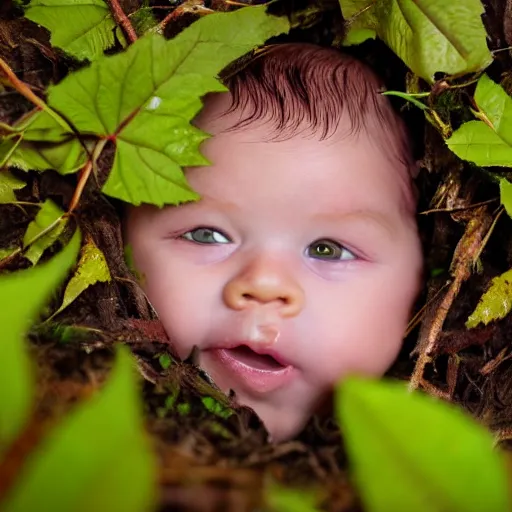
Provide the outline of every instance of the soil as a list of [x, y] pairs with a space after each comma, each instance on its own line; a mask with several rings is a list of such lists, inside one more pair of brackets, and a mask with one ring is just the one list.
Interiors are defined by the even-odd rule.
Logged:
[[[349, 482], [342, 439], [331, 414], [313, 418], [298, 439], [275, 445], [268, 443], [265, 429], [251, 410], [239, 407], [210, 384], [208, 377], [188, 361], [180, 362], [173, 356], [166, 335], [124, 260], [121, 232], [122, 207], [98, 192], [110, 165], [112, 152], [105, 152], [98, 178], [89, 182], [74, 218], [85, 236], [90, 236], [106, 256], [114, 280], [90, 287], [53, 322], [34, 326], [30, 334], [30, 349], [38, 365], [38, 410], [35, 418], [12, 449], [11, 477], [22, 464], [24, 455], [57, 419], [102, 386], [113, 361], [113, 344], [120, 341], [130, 346], [137, 358], [148, 426], [160, 457], [160, 511], [247, 511], [261, 508], [263, 487], [269, 478], [292, 486], [317, 485], [323, 492], [323, 508], [328, 511], [344, 512], [361, 510], [358, 498]], [[449, 151], [437, 130], [426, 122], [422, 112], [397, 102], [412, 132], [421, 171], [417, 179], [420, 212], [434, 211], [417, 215], [425, 251], [425, 287], [416, 305], [421, 318], [406, 338], [402, 352], [388, 375], [403, 380], [410, 380], [418, 356], [425, 352], [426, 337], [439, 320], [440, 306], [458, 275], [463, 277], [419, 385], [428, 392], [462, 406], [497, 435], [506, 450], [512, 441], [512, 356], [507, 334], [512, 330], [512, 317], [468, 331], [464, 324], [492, 278], [512, 267], [511, 219], [501, 214], [481, 255], [480, 272], [464, 273], [472, 254], [466, 250], [458, 260], [456, 248], [473, 224], [487, 226], [497, 215], [499, 200], [497, 186], [484, 171], [459, 160]], [[79, 65], [50, 44], [48, 32], [23, 18], [16, 1], [4, 0], [0, 6], [0, 57], [41, 97], [50, 82], [57, 82]], [[296, 26], [284, 40], [309, 41], [321, 44], [339, 44], [345, 27], [337, 1], [325, 0], [318, 2], [283, 0], [272, 5], [273, 10], [290, 14]], [[77, 176], [62, 176], [50, 171], [41, 174], [14, 171], [30, 184], [16, 193], [20, 201], [40, 202], [50, 197], [65, 208], [70, 203]], [[380, 41], [370, 41], [348, 50], [369, 63], [385, 80], [389, 89], [404, 90], [408, 70]], [[488, 31], [491, 51], [512, 46], [512, 1], [486, 0], [484, 21]], [[474, 84], [447, 92], [441, 76], [430, 99], [442, 118], [456, 127], [464, 119]], [[3, 204], [0, 208], [0, 249], [18, 245], [36, 209]], [[0, 87], [0, 122], [11, 123], [33, 107], [12, 89]], [[499, 51], [487, 73], [512, 91], [512, 63], [510, 51]], [[168, 24], [164, 34], [170, 38], [198, 17], [193, 9], [182, 8]], [[203, 404], [203, 396], [214, 397], [220, 404], [237, 409], [230, 418], [212, 417]], [[160, 20], [170, 12], [169, 1], [149, 0]], [[26, 268], [29, 264], [22, 256], [1, 267], [2, 271]], [[226, 0], [212, 0], [204, 4], [216, 10], [232, 9]], [[138, 9], [140, 0], [120, 2], [127, 15]], [[174, 362], [165, 370], [162, 359], [167, 353]], [[169, 407], [170, 394], [183, 407]], [[60, 249], [58, 242], [45, 257]], [[490, 169], [501, 176], [503, 169]], [[172, 1], [172, 10], [182, 3]]]

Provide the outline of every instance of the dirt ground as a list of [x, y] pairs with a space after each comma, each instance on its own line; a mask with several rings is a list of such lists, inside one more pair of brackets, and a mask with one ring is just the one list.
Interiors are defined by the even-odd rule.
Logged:
[[[264, 427], [250, 410], [243, 408], [227, 419], [210, 415], [201, 398], [209, 395], [225, 406], [237, 407], [208, 382], [208, 378], [190, 363], [177, 361], [166, 369], [161, 365], [164, 353], [172, 355], [164, 332], [124, 261], [121, 234], [122, 207], [99, 193], [104, 176], [89, 182], [75, 217], [84, 234], [90, 235], [106, 256], [114, 280], [109, 284], [99, 283], [88, 289], [52, 323], [35, 326], [30, 334], [31, 350], [39, 365], [39, 411], [33, 430], [42, 432], [79, 401], [100, 387], [112, 365], [114, 341], [128, 344], [137, 356], [145, 400], [148, 426], [160, 457], [161, 510], [236, 511], [255, 510], [261, 505], [263, 487], [270, 478], [287, 485], [318, 485], [323, 491], [325, 511], [360, 511], [359, 501], [349, 483], [342, 440], [331, 415], [313, 418], [298, 439], [276, 445], [267, 444]], [[506, 214], [500, 215], [498, 187], [485, 172], [456, 158], [447, 148], [437, 130], [425, 120], [422, 111], [397, 103], [411, 129], [421, 170], [416, 182], [419, 196], [418, 218], [425, 252], [425, 288], [417, 302], [418, 322], [411, 327], [400, 356], [388, 374], [401, 380], [413, 377], [424, 390], [461, 405], [498, 435], [504, 449], [512, 442], [512, 353], [508, 339], [512, 317], [468, 331], [464, 324], [491, 279], [512, 267], [512, 223]], [[48, 83], [60, 81], [77, 64], [50, 46], [48, 32], [21, 17], [22, 12], [11, 0], [3, 1], [0, 7], [0, 55], [36, 93], [43, 95]], [[313, 2], [285, 0], [271, 8], [291, 15], [296, 27], [286, 39], [324, 44], [338, 44], [345, 28], [337, 1]], [[19, 200], [36, 202], [49, 198], [66, 207], [77, 183], [74, 175], [63, 177], [54, 172], [20, 174], [30, 185], [17, 193]], [[382, 43], [371, 41], [349, 51], [368, 62], [385, 78], [389, 89], [403, 90], [408, 69]], [[447, 90], [440, 79], [429, 101], [442, 118], [456, 126], [465, 118], [471, 86]], [[18, 244], [36, 209], [3, 204], [0, 208], [0, 249]], [[505, 23], [506, 0], [487, 0], [485, 20], [491, 51], [512, 46], [512, 28]], [[0, 87], [0, 121], [10, 123], [29, 110], [31, 105], [11, 89]], [[487, 72], [512, 92], [511, 51], [500, 51]], [[433, 360], [426, 365], [423, 377], [414, 372], [418, 355], [424, 353], [428, 334], [439, 328]], [[195, 14], [184, 9], [167, 25], [166, 36], [172, 36], [195, 19]], [[480, 272], [473, 271], [470, 263], [498, 213], [499, 217], [481, 255]], [[1, 271], [18, 269], [29, 265], [22, 257], [2, 265]], [[217, 11], [231, 8], [222, 0], [214, 0], [206, 4]], [[122, 1], [126, 13], [135, 11], [139, 0]], [[105, 175], [111, 163], [107, 153], [100, 166]], [[168, 2], [151, 0], [150, 6], [169, 6]], [[38, 437], [26, 436], [24, 450]], [[441, 316], [446, 304], [450, 308], [444, 323]], [[162, 18], [168, 11], [154, 10]], [[491, 170], [505, 176], [502, 169]]]

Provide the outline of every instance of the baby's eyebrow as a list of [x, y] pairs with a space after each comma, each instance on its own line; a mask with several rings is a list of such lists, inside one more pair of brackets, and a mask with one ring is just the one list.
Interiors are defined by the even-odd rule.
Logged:
[[363, 222], [372, 224], [381, 230], [385, 230], [389, 236], [393, 236], [396, 232], [395, 225], [389, 217], [381, 212], [372, 210], [359, 210], [355, 211], [340, 211], [321, 213], [314, 215], [315, 220], [332, 222], [355, 223]]

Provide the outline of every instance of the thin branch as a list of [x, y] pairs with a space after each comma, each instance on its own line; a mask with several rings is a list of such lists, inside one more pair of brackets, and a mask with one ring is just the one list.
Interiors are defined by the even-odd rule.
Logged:
[[96, 144], [91, 156], [81, 170], [79, 179], [67, 212], [65, 215], [67, 216], [71, 215], [78, 205], [83, 191], [92, 171], [96, 165], [98, 159], [108, 140], [109, 139], [101, 139]]
[[124, 12], [121, 7], [119, 0], [108, 0], [114, 19], [117, 24], [121, 26], [127, 37], [131, 43], [135, 42], [138, 38], [135, 30], [128, 17]]
[[39, 109], [47, 113], [61, 126], [70, 131], [72, 130], [68, 123], [31, 90], [29, 86], [18, 78], [14, 72], [4, 60], [0, 58], [0, 70], [6, 77], [8, 81], [16, 91], [22, 95], [31, 102]]

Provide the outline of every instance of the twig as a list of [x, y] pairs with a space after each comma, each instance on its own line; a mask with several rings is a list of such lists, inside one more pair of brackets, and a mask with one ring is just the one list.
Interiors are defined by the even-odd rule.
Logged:
[[108, 0], [115, 22], [122, 27], [128, 38], [131, 43], [135, 42], [138, 38], [136, 32], [127, 15], [125, 14], [120, 5], [119, 0]]
[[103, 149], [108, 141], [108, 139], [100, 139], [95, 146], [92, 155], [88, 159], [86, 163], [81, 170], [79, 179], [67, 212], [65, 215], [67, 216], [71, 215], [78, 205], [80, 199], [86, 184], [95, 165]]
[[465, 211], [489, 204], [498, 200], [498, 197], [492, 199], [466, 206], [451, 208], [438, 208], [427, 210], [422, 211], [417, 215], [425, 215], [435, 213], [451, 213]]
[[68, 131], [72, 131], [72, 130], [68, 123], [52, 109], [40, 98], [34, 93], [28, 85], [19, 79], [7, 63], [0, 57], [0, 70], [6, 77], [8, 81], [16, 91], [22, 95], [36, 106], [36, 107], [50, 115], [57, 123]]
[[425, 338], [425, 342], [419, 341], [419, 354], [409, 385], [411, 391], [421, 386], [426, 387], [423, 378], [425, 367], [432, 362], [438, 339], [449, 311], [463, 284], [470, 276], [475, 261], [479, 254], [479, 250], [491, 222], [490, 216], [484, 206], [467, 224], [465, 231], [454, 252], [451, 268], [453, 280], [435, 313]]
[[187, 12], [201, 12], [205, 14], [209, 14], [215, 12], [211, 9], [205, 7], [202, 1], [192, 0], [192, 3], [190, 0], [182, 4], [176, 8], [163, 19], [156, 28], [156, 32], [161, 34], [164, 30], [167, 25], [173, 20], [183, 14]]

